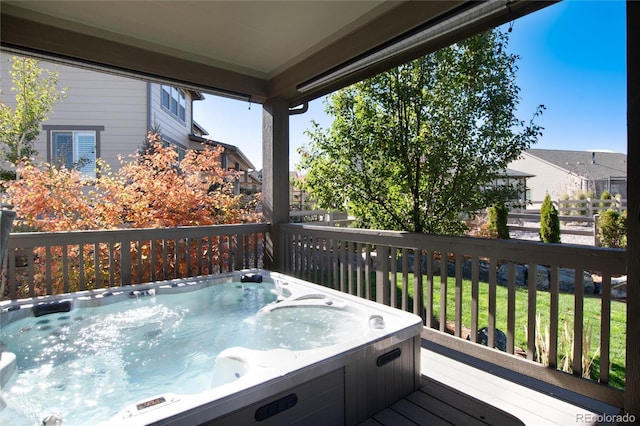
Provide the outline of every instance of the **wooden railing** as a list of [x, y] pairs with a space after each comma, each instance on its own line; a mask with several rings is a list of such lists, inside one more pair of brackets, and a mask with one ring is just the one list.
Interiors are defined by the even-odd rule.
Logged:
[[[285, 273], [417, 314], [423, 318], [425, 329], [423, 337], [436, 339], [450, 347], [471, 352], [473, 356], [496, 362], [537, 378], [552, 382], [618, 406], [622, 407], [622, 392], [609, 386], [611, 326], [611, 277], [626, 274], [626, 254], [625, 250], [568, 246], [516, 240], [495, 240], [461, 237], [451, 237], [387, 231], [327, 227], [297, 224], [280, 225], [280, 234]], [[574, 271], [575, 283], [572, 311], [573, 376], [557, 370], [559, 341], [564, 333], [558, 326], [562, 321], [559, 310], [560, 286], [560, 271]], [[600, 375], [595, 382], [581, 379], [586, 323], [599, 320], [600, 354]], [[538, 271], [539, 265], [547, 267], [549, 307], [546, 313], [537, 308], [537, 299], [542, 297], [537, 287], [540, 277], [528, 280], [525, 289], [516, 290], [516, 270], [526, 264], [528, 271]], [[586, 271], [597, 272], [602, 277], [599, 318], [585, 318], [583, 309], [585, 297], [595, 297], [584, 292], [584, 275]], [[464, 341], [464, 335], [477, 336], [483, 325], [478, 322], [482, 310], [486, 310], [486, 345], [492, 349], [497, 343], [497, 318], [506, 319], [506, 354]], [[544, 314], [549, 319], [548, 368], [533, 362], [536, 356], [537, 314]], [[516, 356], [516, 316], [526, 318], [526, 344], [522, 350], [525, 356]], [[506, 271], [506, 311], [497, 311], [498, 270]], [[527, 299], [525, 309], [516, 310], [516, 291]], [[479, 291], [482, 286], [488, 294], [486, 300], [479, 304]], [[470, 312], [470, 323], [462, 324], [462, 311]], [[576, 380], [571, 386], [566, 386], [566, 376]], [[463, 286], [471, 289], [463, 294]]]
[[248, 224], [150, 229], [133, 229], [44, 233], [11, 233], [8, 244], [6, 276], [0, 296], [12, 299], [62, 293], [160, 280], [196, 276], [249, 268], [264, 268], [263, 248], [266, 236], [270, 230], [270, 223]]
[[[612, 303], [612, 278], [626, 273], [626, 252], [622, 250], [558, 245], [516, 240], [495, 240], [294, 224], [280, 224], [281, 271], [301, 278], [415, 313], [423, 318], [425, 328], [422, 336], [471, 355], [556, 384], [615, 405], [622, 406], [622, 392], [608, 386], [612, 364], [610, 353]], [[137, 229], [48, 233], [17, 233], [9, 235], [5, 290], [1, 294], [12, 299], [215, 273], [248, 268], [267, 268], [263, 254], [270, 223], [162, 229]], [[560, 335], [560, 271], [572, 270], [575, 275], [575, 291], [572, 297], [573, 376], [557, 371]], [[598, 321], [600, 346], [599, 373], [596, 381], [581, 380], [585, 333], [589, 321]], [[587, 297], [597, 297], [584, 292], [585, 271], [596, 272], [602, 277], [599, 314], [594, 318], [585, 318], [584, 304]], [[544, 265], [550, 271], [545, 275], [549, 288], [544, 294], [550, 299], [549, 308], [539, 309], [537, 300], [544, 298], [537, 287], [540, 273], [522, 289], [517, 288], [517, 272], [525, 264], [530, 271], [538, 271], [538, 265]], [[536, 357], [537, 314], [544, 314], [549, 322], [549, 368], [533, 362]], [[516, 342], [516, 318], [524, 317], [527, 333], [521, 357]], [[499, 321], [506, 337], [504, 352], [495, 350], [499, 339]], [[473, 342], [483, 328], [486, 332], [486, 347]], [[504, 294], [506, 309], [498, 309], [498, 294]], [[526, 308], [516, 308], [516, 298], [524, 295]], [[471, 319], [463, 322], [463, 313]]]

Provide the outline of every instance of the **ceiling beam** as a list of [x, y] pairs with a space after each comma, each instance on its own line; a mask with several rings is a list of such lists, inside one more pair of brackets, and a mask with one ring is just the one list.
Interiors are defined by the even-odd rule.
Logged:
[[[496, 27], [558, 2], [560, 0], [540, 1], [529, 1], [525, 0], [507, 1], [497, 0], [486, 2], [456, 2], [453, 9], [443, 10], [441, 15], [410, 29], [392, 40], [376, 45], [358, 57], [344, 62], [330, 70], [306, 81], [300, 81], [297, 87], [298, 95], [291, 92], [291, 81], [299, 70], [294, 68], [277, 77], [270, 82], [270, 96], [278, 95], [290, 100], [291, 107], [299, 105], [390, 69], [482, 32]], [[437, 34], [418, 44], [406, 46], [407, 39], [436, 25], [446, 24], [448, 20], [454, 20], [459, 13], [475, 8], [480, 9], [488, 3], [503, 5], [490, 14], [474, 17], [462, 25], [457, 25], [455, 31]], [[396, 53], [350, 72], [340, 73], [341, 69], [347, 68], [356, 61], [361, 60], [366, 63], [367, 58], [378, 53], [383, 49], [393, 49], [395, 45], [404, 45], [404, 50], [398, 49]], [[391, 12], [404, 16], [417, 16], [419, 11], [415, 8], [427, 2], [409, 2]], [[304, 84], [332, 73], [336, 76], [323, 84], [303, 92], [300, 89]], [[288, 84], [279, 84], [290, 91], [279, 95], [277, 82], [280, 78], [288, 80]], [[319, 61], [323, 51], [297, 66], [302, 67], [308, 62]], [[306, 74], [299, 71], [298, 75]], [[449, 4], [454, 2], [443, 2]]]

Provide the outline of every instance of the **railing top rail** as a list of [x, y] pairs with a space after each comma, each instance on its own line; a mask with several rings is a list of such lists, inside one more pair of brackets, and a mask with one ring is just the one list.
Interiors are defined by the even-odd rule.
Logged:
[[301, 216], [310, 215], [308, 216], [315, 215], [326, 215], [328, 211], [324, 210], [292, 210], [289, 212], [289, 216]]
[[403, 231], [392, 231], [351, 228], [336, 228], [303, 224], [281, 224], [281, 230], [291, 233], [297, 233], [331, 239], [340, 239], [363, 243], [384, 245], [422, 250], [434, 250], [473, 256], [503, 259], [521, 263], [534, 263], [542, 265], [556, 265], [569, 268], [582, 268], [587, 267], [591, 270], [605, 271], [613, 273], [626, 273], [627, 256], [626, 249], [597, 248], [575, 245], [545, 243], [521, 240], [505, 240], [421, 234]]
[[46, 245], [84, 244], [109, 242], [147, 240], [152, 239], [193, 238], [208, 235], [216, 236], [221, 235], [266, 232], [270, 230], [270, 223], [249, 223], [201, 226], [187, 226], [168, 228], [135, 228], [104, 230], [95, 230], [46, 232], [11, 233], [9, 239], [7, 248], [19, 248]]

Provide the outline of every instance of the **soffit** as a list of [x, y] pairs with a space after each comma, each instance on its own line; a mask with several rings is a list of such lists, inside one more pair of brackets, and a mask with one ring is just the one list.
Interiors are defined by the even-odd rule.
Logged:
[[[39, 55], [156, 79], [181, 83], [196, 90], [218, 90], [259, 102], [275, 97], [288, 99], [294, 105], [329, 92], [392, 65], [397, 61], [388, 61], [317, 90], [302, 94], [298, 89], [301, 84], [353, 60], [423, 25], [453, 16], [464, 8], [479, 3], [461, 0], [427, 1], [364, 0], [358, 1], [136, 1], [58, 1], [2, 0], [1, 40], [3, 48], [20, 50]], [[542, 7], [548, 3], [504, 0], [503, 16], [469, 27], [398, 59], [404, 61], [435, 48]]]
[[7, 13], [41, 23], [61, 26], [70, 31], [103, 37], [151, 51], [166, 52], [209, 65], [243, 73], [261, 78], [269, 78], [299, 57], [306, 57], [349, 32], [354, 28], [393, 7], [394, 2], [374, 1], [138, 1], [21, 1], [3, 1], [3, 7]]

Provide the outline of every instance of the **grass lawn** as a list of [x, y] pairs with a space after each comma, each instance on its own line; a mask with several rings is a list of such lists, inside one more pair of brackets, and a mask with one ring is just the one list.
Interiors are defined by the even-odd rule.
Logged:
[[[625, 378], [626, 314], [626, 303], [611, 301], [610, 362], [610, 385], [617, 388], [624, 388]], [[601, 298], [591, 297], [584, 299], [584, 328], [587, 332], [586, 340], [590, 338], [590, 348], [584, 347], [584, 351], [590, 350], [589, 359], [594, 359], [591, 368], [591, 378], [597, 380], [599, 373], [600, 326], [601, 308]], [[574, 310], [574, 296], [570, 294], [560, 294], [559, 300], [558, 349], [558, 366], [562, 366], [562, 360], [571, 346], [565, 337], [565, 323], [569, 321], [569, 329], [572, 333]], [[516, 288], [515, 333], [515, 346], [526, 349], [526, 332], [528, 291], [524, 288]], [[508, 298], [507, 287], [496, 286], [496, 327], [507, 333], [507, 308]], [[536, 314], [540, 316], [541, 329], [542, 334], [549, 325], [550, 293], [538, 290], [536, 298]], [[488, 284], [481, 282], [479, 286], [478, 329], [488, 325]], [[464, 280], [462, 286], [462, 321], [464, 327], [471, 328], [471, 281]], [[447, 284], [447, 321], [454, 321], [455, 303], [455, 278], [449, 278]], [[440, 313], [440, 277], [434, 277], [433, 304], [433, 316], [439, 318]], [[409, 275], [409, 284], [410, 304], [412, 304], [413, 290], [413, 276]], [[423, 277], [423, 287], [426, 292], [426, 277]], [[401, 274], [398, 274], [398, 283], [402, 282]]]

